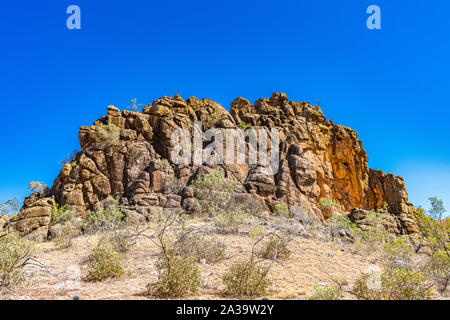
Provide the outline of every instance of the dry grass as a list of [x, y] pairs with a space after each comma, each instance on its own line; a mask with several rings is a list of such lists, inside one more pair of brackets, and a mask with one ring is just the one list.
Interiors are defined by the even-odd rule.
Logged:
[[[44, 272], [35, 269], [35, 274], [26, 285], [22, 285], [14, 291], [4, 295], [2, 299], [72, 299], [75, 295], [85, 300], [112, 299], [159, 299], [146, 294], [146, 286], [150, 283], [154, 283], [157, 279], [157, 273], [155, 265], [159, 257], [159, 249], [148, 239], [144, 237], [138, 238], [136, 245], [125, 255], [125, 274], [119, 279], [108, 279], [102, 282], [88, 282], [83, 280], [88, 273], [86, 259], [90, 248], [101, 238], [102, 234], [88, 236], [84, 235], [74, 239], [71, 247], [57, 250], [53, 242], [47, 242], [36, 244], [36, 257], [47, 265], [64, 280], [73, 280], [75, 271], [79, 267], [80, 285], [62, 287], [60, 281]], [[322, 271], [325, 265], [327, 272], [351, 285], [373, 261], [355, 253], [348, 247], [321, 240], [295, 237], [289, 244], [291, 255], [281, 263], [274, 263], [270, 272], [271, 285], [266, 296], [270, 299], [308, 299], [314, 288], [314, 284], [331, 284], [329, 277]], [[224, 294], [226, 288], [222, 281], [224, 273], [235, 263], [249, 258], [254, 240], [247, 234], [213, 234], [214, 237], [227, 245], [228, 258], [212, 264], [205, 264], [199, 263], [199, 268], [203, 282], [197, 296], [183, 297], [187, 299], [228, 299]], [[342, 298], [347, 299], [354, 299], [351, 295], [344, 294]]]

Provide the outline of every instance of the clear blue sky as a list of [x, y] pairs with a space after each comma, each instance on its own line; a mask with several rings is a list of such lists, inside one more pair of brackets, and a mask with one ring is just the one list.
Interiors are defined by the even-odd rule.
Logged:
[[[1, 117], [0, 200], [27, 195], [27, 182], [38, 180], [51, 184], [61, 168], [58, 164], [72, 149], [79, 148], [77, 134], [80, 125], [89, 125], [106, 112], [106, 106], [111, 104], [123, 108], [134, 96], [142, 103], [150, 103], [159, 96], [178, 94], [185, 98], [193, 95], [218, 101], [226, 108], [235, 97], [244, 96], [252, 102], [259, 97], [269, 97], [273, 91], [285, 91], [292, 100], [315, 102], [319, 100], [326, 116], [335, 122], [357, 130], [368, 153], [370, 166], [404, 176], [412, 203], [428, 207], [427, 198], [436, 194], [450, 207], [450, 135], [449, 131], [450, 99], [450, 2], [445, 0], [411, 1], [404, 0], [290, 1], [197, 1], [193, 0], [175, 1], [42, 1], [3, 1], [0, 13], [0, 85]], [[73, 3], [81, 7], [82, 30], [67, 30], [66, 25], [66, 8]], [[366, 29], [366, 8], [372, 4], [380, 5], [382, 15], [382, 30]]]

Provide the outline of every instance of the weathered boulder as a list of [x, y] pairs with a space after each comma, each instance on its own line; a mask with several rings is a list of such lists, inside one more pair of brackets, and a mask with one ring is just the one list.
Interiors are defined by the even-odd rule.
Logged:
[[18, 231], [25, 235], [35, 234], [39, 234], [45, 236], [48, 230], [48, 226], [51, 220], [51, 209], [53, 202], [53, 198], [36, 198], [35, 199], [33, 195], [27, 198], [24, 203], [25, 203], [19, 214], [14, 217], [10, 220], [10, 225]]

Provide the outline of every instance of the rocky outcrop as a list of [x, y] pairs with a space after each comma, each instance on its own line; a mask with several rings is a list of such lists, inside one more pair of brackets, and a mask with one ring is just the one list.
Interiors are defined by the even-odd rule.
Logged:
[[[356, 208], [366, 210], [375, 209], [387, 203], [392, 217], [392, 232], [398, 234], [416, 233], [416, 229], [403, 179], [390, 174], [368, 168], [368, 159], [356, 132], [349, 128], [327, 121], [320, 108], [304, 102], [289, 101], [285, 93], [274, 93], [270, 99], [259, 99], [252, 105], [245, 98], [238, 98], [232, 101], [229, 113], [219, 104], [207, 99], [200, 100], [194, 97], [184, 100], [179, 96], [160, 98], [144, 108], [142, 112], [122, 111], [112, 106], [108, 107], [107, 115], [94, 122], [91, 127], [80, 127], [79, 140], [82, 151], [77, 154], [73, 162], [64, 165], [49, 194], [58, 204], [63, 205], [83, 216], [94, 210], [110, 196], [120, 200], [130, 214], [145, 216], [153, 208], [160, 210], [180, 210], [187, 213], [192, 213], [196, 200], [191, 181], [200, 174], [219, 169], [228, 177], [232, 176], [239, 181], [238, 192], [232, 196], [249, 211], [258, 212], [273, 210], [275, 204], [282, 202], [292, 209], [299, 208], [322, 220], [326, 219], [318, 205], [319, 199], [329, 197], [340, 203], [342, 214]], [[224, 131], [239, 127], [261, 128], [268, 130], [275, 128], [280, 134], [279, 172], [272, 172], [262, 165], [233, 164], [229, 165], [197, 165], [175, 164], [169, 160], [176, 143], [171, 138], [173, 131], [180, 128], [194, 134], [194, 121], [202, 121], [202, 131], [214, 127]], [[47, 196], [25, 205], [20, 215], [13, 221], [19, 229], [25, 226], [30, 230], [45, 228], [50, 218], [48, 206], [51, 202]], [[96, 138], [103, 125], [112, 124], [119, 129], [121, 137], [106, 147], [99, 145]]]

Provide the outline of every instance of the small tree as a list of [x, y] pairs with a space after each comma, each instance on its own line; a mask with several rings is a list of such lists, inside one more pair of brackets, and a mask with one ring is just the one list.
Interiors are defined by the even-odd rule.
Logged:
[[44, 191], [47, 187], [48, 186], [44, 183], [39, 181], [34, 181], [29, 183], [28, 187], [32, 193], [40, 193]]

